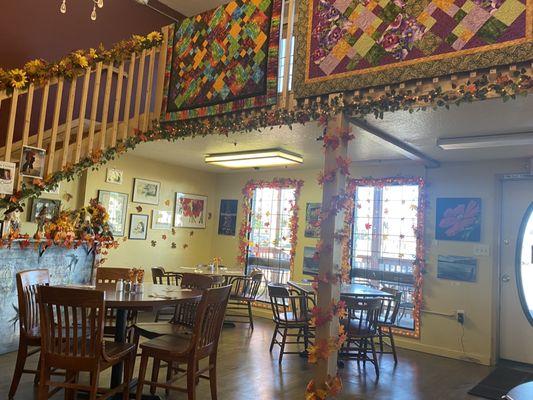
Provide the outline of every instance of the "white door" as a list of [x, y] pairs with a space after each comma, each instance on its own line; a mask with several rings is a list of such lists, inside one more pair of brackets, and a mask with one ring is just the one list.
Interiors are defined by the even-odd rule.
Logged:
[[503, 182], [501, 253], [501, 266], [500, 285], [501, 289], [500, 306], [500, 358], [526, 363], [533, 364], [533, 180], [509, 180]]

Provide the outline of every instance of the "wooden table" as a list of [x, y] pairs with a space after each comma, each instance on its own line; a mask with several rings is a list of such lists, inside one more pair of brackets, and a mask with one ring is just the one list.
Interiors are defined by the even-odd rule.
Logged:
[[175, 273], [191, 273], [207, 275], [212, 276], [237, 277], [242, 277], [246, 275], [242, 269], [234, 268], [227, 268], [223, 267], [216, 269], [212, 270], [209, 268], [185, 267], [181, 267], [171, 271], [167, 271], [170, 273], [174, 272]]
[[[101, 290], [105, 292], [105, 303], [106, 307], [116, 309], [116, 320], [115, 341], [123, 343], [126, 341], [127, 321], [127, 310], [138, 310], [166, 306], [173, 306], [181, 302], [202, 297], [202, 291], [189, 289], [183, 289], [177, 286], [157, 285], [150, 283], [145, 283], [143, 293], [134, 293], [116, 292], [115, 288], [115, 284], [98, 284], [95, 286], [70, 286], [75, 287], [91, 288], [97, 290]], [[111, 387], [115, 387], [121, 383], [123, 378], [123, 364], [119, 363], [112, 367], [111, 383]], [[158, 397], [151, 396], [146, 398], [158, 399]], [[116, 398], [122, 398], [121, 394]]]
[[514, 388], [506, 395], [506, 399], [511, 400], [520, 400], [533, 399], [533, 382], [528, 382], [523, 384], [522, 384]]
[[[372, 287], [360, 284], [341, 284], [341, 295], [346, 296], [374, 297], [393, 297], [392, 293], [389, 293], [372, 288]], [[313, 293], [312, 283], [305, 281], [288, 281], [288, 284], [292, 287], [300, 291], [307, 293]]]

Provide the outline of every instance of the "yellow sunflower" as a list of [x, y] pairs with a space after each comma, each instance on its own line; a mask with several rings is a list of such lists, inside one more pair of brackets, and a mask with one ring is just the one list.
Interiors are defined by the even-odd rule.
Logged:
[[42, 59], [36, 59], [27, 62], [24, 67], [28, 74], [33, 75], [37, 75], [45, 65]]
[[19, 89], [24, 87], [28, 81], [27, 79], [27, 75], [25, 71], [21, 69], [13, 69], [9, 71], [10, 82], [12, 87], [15, 88]]
[[147, 39], [151, 41], [159, 41], [163, 38], [162, 37], [161, 33], [157, 31], [153, 31], [147, 35]]
[[74, 58], [76, 63], [82, 68], [87, 68], [89, 64], [87, 58], [83, 55], [78, 53], [74, 53]]

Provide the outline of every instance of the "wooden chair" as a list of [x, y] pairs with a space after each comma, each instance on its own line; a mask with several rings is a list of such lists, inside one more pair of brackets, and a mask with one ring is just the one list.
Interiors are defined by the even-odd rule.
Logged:
[[[379, 379], [379, 366], [375, 348], [374, 339], [377, 335], [378, 328], [377, 327], [379, 314], [382, 306], [382, 298], [366, 298], [350, 296], [343, 296], [342, 299], [346, 304], [347, 318], [341, 321], [344, 326], [347, 337], [347, 339], [341, 351], [341, 355], [355, 358], [358, 362], [363, 361], [364, 366], [367, 360], [374, 365], [376, 376]], [[368, 356], [370, 351], [372, 357]]]
[[[394, 339], [392, 329], [396, 326], [396, 322], [400, 308], [402, 296], [402, 292], [392, 288], [384, 287], [380, 290], [391, 294], [395, 297], [384, 297], [382, 300], [382, 304], [378, 319], [377, 330], [379, 341], [379, 352], [382, 354], [393, 354], [395, 363], [398, 363]], [[389, 339], [391, 350], [390, 352], [384, 350], [384, 339]]]
[[[104, 341], [105, 310], [104, 291], [43, 286], [39, 286], [38, 293], [40, 314], [41, 342], [41, 364], [38, 400], [48, 399], [53, 392], [49, 392], [50, 387], [65, 388], [65, 398], [75, 398], [77, 389], [89, 392], [89, 400], [106, 399], [115, 394], [121, 393], [124, 400], [129, 399], [129, 389], [135, 353], [134, 344], [110, 342]], [[97, 387], [100, 372], [120, 362], [124, 362], [124, 382], [115, 388], [105, 389]], [[51, 380], [50, 375], [53, 368], [66, 369], [66, 377], [64, 382]], [[78, 375], [82, 371], [90, 373], [90, 384], [78, 383]]]
[[[231, 287], [229, 286], [209, 289], [205, 291], [198, 306], [192, 335], [188, 338], [176, 336], [165, 335], [141, 344], [142, 353], [136, 399], [141, 400], [143, 385], [148, 384], [152, 387], [161, 387], [167, 390], [175, 390], [188, 393], [188, 400], [196, 400], [196, 385], [199, 378], [209, 379], [212, 399], [217, 400], [216, 375], [216, 367], [218, 343]], [[153, 379], [149, 382], [145, 379], [148, 361], [150, 357], [154, 359], [154, 365], [160, 365], [160, 361], [166, 361], [170, 372], [167, 376], [167, 380], [162, 384]], [[179, 387], [172, 384], [176, 379], [187, 376], [186, 388]], [[206, 358], [210, 359], [207, 367], [201, 370], [199, 368], [199, 361]], [[184, 371], [173, 366], [183, 364], [187, 365], [186, 373], [176, 376], [174, 374]], [[208, 377], [202, 374], [208, 372]]]
[[[307, 351], [310, 336], [309, 333], [309, 313], [307, 307], [308, 298], [304, 295], [294, 294], [289, 289], [284, 286], [269, 284], [268, 289], [275, 327], [270, 347], [271, 353], [275, 344], [280, 346], [279, 364], [281, 364], [284, 354], [301, 354], [301, 352], [285, 351], [286, 345], [299, 344], [299, 339], [303, 333], [305, 350]], [[297, 337], [296, 341], [287, 341], [287, 338]], [[281, 337], [281, 343], [277, 337], [279, 334]]]
[[[20, 336], [16, 363], [10, 388], [8, 398], [12, 399], [16, 393], [21, 377], [23, 373], [31, 373], [36, 375], [34, 381], [37, 385], [39, 378], [39, 370], [29, 370], [24, 368], [27, 358], [32, 355], [37, 354], [40, 350], [41, 339], [40, 332], [40, 328], [39, 309], [37, 301], [37, 286], [48, 285], [50, 281], [49, 272], [46, 268], [39, 270], [29, 270], [16, 273], [16, 280], [18, 303], [19, 326]], [[28, 346], [37, 347], [36, 349], [30, 351]]]
[[[111, 267], [100, 267], [96, 269], [96, 284], [116, 284], [121, 279], [125, 281], [129, 280], [129, 268]], [[106, 319], [105, 333], [106, 337], [111, 337], [115, 335], [116, 313], [114, 309], [108, 308], [106, 311]], [[133, 311], [129, 310], [127, 314], [127, 336], [131, 338], [132, 329], [137, 319], [137, 311]]]
[[[254, 330], [252, 308], [252, 304], [257, 298], [258, 293], [263, 277], [262, 273], [260, 272], [247, 277], [235, 277], [231, 279], [232, 286], [229, 303], [228, 302], [227, 310], [231, 310], [232, 313], [226, 313], [226, 321], [233, 323], [249, 323], [250, 328]], [[247, 315], [242, 313], [243, 310], [247, 311]]]
[[[166, 272], [164, 268], [160, 267], [151, 267], [152, 276], [152, 280], [154, 284], [167, 285], [171, 285], [180, 286], [182, 275], [178, 273], [170, 272]], [[174, 313], [174, 307], [163, 307], [155, 310], [156, 314], [154, 322], [158, 322], [161, 320], [166, 321], [170, 320]]]

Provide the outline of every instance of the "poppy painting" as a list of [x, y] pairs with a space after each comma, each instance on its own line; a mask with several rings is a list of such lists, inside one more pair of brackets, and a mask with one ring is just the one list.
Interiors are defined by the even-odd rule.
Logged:
[[180, 193], [176, 193], [176, 205], [174, 227], [193, 228], [205, 228], [206, 224], [207, 196], [205, 196]]
[[479, 242], [481, 238], [481, 198], [438, 198], [436, 209], [436, 240], [462, 241], [467, 242]]

